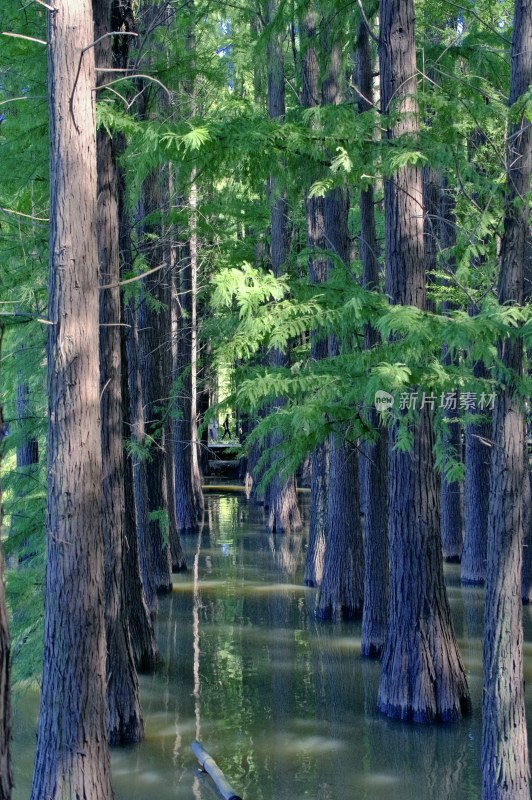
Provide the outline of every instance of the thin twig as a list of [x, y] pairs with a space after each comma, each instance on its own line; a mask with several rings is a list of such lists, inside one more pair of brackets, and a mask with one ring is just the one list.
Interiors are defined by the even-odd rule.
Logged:
[[34, 42], [44, 44], [42, 45], [47, 45], [48, 43], [47, 41], [37, 38], [24, 35], [11, 32], [5, 32], [5, 31], [1, 34], [10, 37], [23, 39]]
[[0, 207], [0, 211], [6, 213], [21, 216], [28, 219], [45, 222], [49, 222], [49, 218], [41, 218], [31, 215], [25, 214], [21, 212], [3, 207]]
[[125, 280], [116, 283], [103, 285], [99, 287], [101, 290], [108, 289], [118, 288], [124, 285], [137, 281], [141, 280], [147, 276], [162, 269], [167, 266], [168, 266], [166, 262], [145, 272], [141, 274]]
[[107, 83], [99, 85], [97, 88], [98, 90], [104, 88], [111, 86], [116, 83], [133, 78], [141, 78], [152, 81], [159, 85], [167, 94], [170, 99], [172, 99], [172, 95], [170, 91], [161, 81], [154, 77], [149, 75], [143, 74], [130, 74], [113, 80]]

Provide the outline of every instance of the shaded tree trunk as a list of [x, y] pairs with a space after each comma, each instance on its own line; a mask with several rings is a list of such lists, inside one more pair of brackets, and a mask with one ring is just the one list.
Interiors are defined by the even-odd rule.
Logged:
[[49, 418], [47, 448], [47, 541], [43, 669], [38, 732], [31, 800], [95, 797], [111, 800], [112, 792], [106, 722], [106, 657], [104, 579], [104, 555], [101, 495], [102, 473], [98, 348], [99, 286], [96, 222], [96, 133], [94, 89], [96, 82], [93, 42], [94, 38], [93, 12], [90, 0], [81, 0], [74, 4], [62, 4], [48, 15], [49, 112], [50, 118], [50, 235], [48, 377]]
[[[388, 526], [390, 565], [390, 588], [388, 626], [383, 652], [378, 697], [378, 708], [389, 716], [421, 722], [454, 720], [469, 710], [470, 704], [465, 674], [456, 645], [444, 583], [438, 513], [436, 476], [433, 459], [433, 429], [429, 411], [425, 405], [411, 424], [412, 448], [408, 453], [395, 450], [396, 428], [390, 429], [388, 489]], [[404, 166], [385, 182], [386, 248], [386, 290], [393, 303], [425, 308], [425, 284], [423, 252], [422, 193], [420, 170], [416, 167]], [[416, 75], [414, 28], [414, 6], [412, 0], [380, 0], [380, 59], [383, 112], [398, 111], [401, 115], [389, 135], [395, 138], [405, 133], [412, 135], [417, 132]]]
[[[486, 574], [487, 542], [487, 529], [491, 448], [491, 425], [480, 412], [474, 412], [479, 418], [478, 424], [468, 423], [465, 427], [465, 467], [464, 490], [464, 536], [461, 563], [461, 583], [479, 585], [484, 583]], [[478, 378], [487, 378], [489, 374], [483, 364], [479, 362], [473, 366], [473, 375]]]
[[[311, 455], [311, 464], [309, 537], [304, 578], [305, 585], [317, 586], [321, 583], [325, 550], [325, 537], [327, 510], [327, 495], [328, 449], [326, 441], [316, 447]], [[305, 197], [305, 211], [307, 234], [307, 246], [310, 252], [308, 263], [308, 280], [311, 285], [324, 282], [327, 278], [328, 264], [324, 256], [320, 254], [326, 249], [324, 199], [320, 197], [310, 197]], [[317, 54], [317, 15], [313, 7], [308, 5], [301, 23], [302, 39], [301, 63], [302, 69], [302, 94], [301, 98], [303, 107], [310, 108], [319, 104], [320, 98], [318, 82], [319, 72]], [[310, 358], [316, 361], [327, 357], [328, 351], [327, 339], [311, 331]]]
[[[361, 472], [360, 483], [362, 491], [361, 503], [364, 513], [364, 598], [361, 639], [361, 655], [372, 658], [380, 657], [385, 639], [387, 612], [388, 584], [387, 505], [387, 434], [385, 426], [381, 425], [375, 408], [371, 408], [368, 421], [378, 433], [375, 442], [366, 441], [361, 443], [361, 457], [359, 463]], [[365, 288], [377, 290], [380, 285], [378, 253], [379, 253], [375, 224], [373, 187], [371, 186], [359, 194], [360, 222], [359, 254], [363, 268], [362, 283]], [[356, 73], [355, 80], [361, 94], [358, 98], [358, 113], [371, 110], [374, 98], [373, 85], [373, 68], [369, 35], [365, 22], [361, 21], [358, 28], [356, 55]], [[370, 349], [380, 341], [379, 333], [369, 324], [365, 332], [365, 348]]]
[[[123, 566], [125, 589], [125, 606], [129, 621], [130, 638], [136, 667], [139, 672], [148, 672], [153, 670], [160, 660], [152, 622], [141, 577], [138, 546], [135, 492], [133, 473], [133, 458], [126, 455], [124, 465], [125, 534], [123, 552]], [[123, 436], [125, 441], [131, 437], [130, 401], [125, 337], [122, 337], [122, 393], [124, 412]]]
[[[282, 477], [277, 470], [269, 486], [268, 528], [273, 533], [296, 531], [302, 529], [302, 522], [297, 500], [295, 475]], [[273, 273], [277, 277], [281, 276], [289, 251], [288, 210], [286, 198], [280, 191], [276, 178], [271, 175], [269, 183], [269, 193], [271, 204], [271, 264]], [[269, 38], [267, 50], [268, 94], [267, 100], [269, 119], [277, 119], [284, 117], [285, 111], [285, 99], [283, 55], [279, 34], [274, 30]], [[289, 365], [288, 354], [275, 350], [269, 354], [270, 364], [274, 367], [281, 367]], [[274, 458], [276, 449], [282, 445], [282, 437], [274, 432], [269, 438], [269, 446]], [[277, 7], [277, 0], [268, 0], [268, 24], [273, 22]], [[281, 400], [273, 400], [271, 411], [282, 408]]]
[[[107, 645], [107, 679], [108, 735], [111, 745], [142, 741], [143, 736], [143, 723], [140, 706], [138, 679], [131, 644], [128, 615], [126, 611], [123, 560], [125, 533], [124, 469], [122, 435], [123, 423], [122, 411], [121, 352], [120, 322], [121, 318], [120, 297], [118, 182], [112, 138], [106, 130], [100, 129], [97, 134], [97, 230], [101, 285], [114, 288], [104, 288], [100, 293], [100, 367], [103, 481], [102, 486], [102, 518], [104, 529], [105, 610]], [[100, 69], [113, 67], [111, 38], [105, 35], [111, 31], [111, 0], [93, 0], [95, 31], [96, 40], [105, 36], [96, 47], [96, 63]], [[98, 83], [104, 83], [113, 74], [100, 71], [98, 75]]]
[[[150, 451], [149, 467], [146, 471], [148, 510], [148, 570], [152, 572], [156, 591], [162, 593], [171, 592], [171, 562], [169, 546], [169, 530], [170, 522], [167, 503], [167, 479], [164, 447], [165, 407], [169, 398], [165, 392], [163, 348], [168, 347], [170, 327], [167, 323], [167, 310], [164, 306], [164, 281], [168, 280], [168, 272], [164, 264], [160, 225], [144, 225], [142, 247], [149, 268], [162, 267], [158, 271], [143, 279], [144, 290], [156, 304], [143, 297], [138, 304], [137, 315], [139, 346], [139, 359], [145, 414], [145, 435]], [[142, 192], [142, 217], [161, 210], [160, 171], [154, 171], [144, 180]]]
[[[449, 480], [445, 473], [450, 460], [462, 462], [462, 428], [459, 422], [458, 402], [455, 408], [445, 410], [445, 420], [442, 438], [442, 448], [443, 452], [440, 488], [440, 518], [442, 547], [444, 558], [447, 562], [457, 563], [461, 561], [463, 546], [463, 536], [462, 489], [460, 481]], [[444, 254], [444, 268], [448, 274], [454, 273], [454, 259], [447, 253], [456, 243], [454, 208], [454, 201], [450, 194], [448, 186], [442, 180], [439, 195], [439, 218], [440, 243]], [[445, 345], [442, 350], [442, 364], [449, 365], [453, 362]], [[442, 305], [442, 314], [453, 310], [453, 304], [446, 301]], [[451, 283], [446, 280], [444, 284]]]
[[193, 170], [188, 193], [189, 224], [184, 245], [179, 248], [179, 259], [175, 275], [173, 309], [175, 317], [176, 339], [173, 363], [173, 377], [178, 386], [174, 401], [175, 413], [173, 421], [174, 459], [174, 469], [176, 493], [176, 512], [179, 533], [194, 534], [200, 530], [203, 518], [204, 503], [198, 457], [197, 410], [197, 240], [196, 227], [197, 189]]
[[[10, 749], [11, 727], [10, 696], [10, 645], [7, 610], [5, 600], [4, 575], [4, 561], [3, 552], [0, 548], [0, 800], [10, 800], [13, 786]], [[2, 461], [5, 431], [2, 405], [0, 405], [0, 469]], [[0, 532], [3, 524], [2, 488], [0, 482]], [[0, 357], [2, 348], [3, 328], [0, 324]]]
[[[482, 800], [527, 800], [530, 796], [528, 751], [524, 696], [522, 608], [521, 596], [523, 531], [522, 514], [522, 495], [524, 475], [524, 446], [525, 436], [523, 408], [515, 385], [522, 373], [523, 345], [521, 338], [508, 336], [498, 342], [498, 355], [506, 372], [495, 395], [493, 421], [488, 529], [485, 624], [483, 655], [484, 677], [482, 741]], [[532, 130], [530, 122], [522, 111], [520, 118], [510, 124], [507, 145], [507, 190], [500, 258], [499, 304], [522, 303], [524, 298], [524, 268], [528, 227], [528, 205], [524, 200], [529, 193], [532, 162]], [[532, 82], [532, 0], [516, 0], [511, 51], [510, 108], [526, 93]]]
[[[341, 429], [329, 436], [328, 446], [329, 450], [326, 531], [326, 546], [322, 579], [317, 599], [316, 614], [323, 619], [356, 619], [362, 615], [363, 597], [363, 543], [360, 511], [357, 452], [352, 445], [345, 441], [345, 431]], [[344, 94], [340, 17], [335, 14], [330, 18], [322, 17], [322, 52], [327, 53], [327, 64], [322, 87], [322, 100], [324, 105], [340, 105]], [[324, 213], [326, 245], [348, 270], [350, 258], [350, 241], [348, 229], [349, 201], [345, 190], [333, 189], [324, 197]], [[337, 336], [331, 335], [328, 341], [328, 356], [333, 357], [340, 355], [341, 343]], [[333, 272], [333, 264], [328, 262], [328, 275]]]

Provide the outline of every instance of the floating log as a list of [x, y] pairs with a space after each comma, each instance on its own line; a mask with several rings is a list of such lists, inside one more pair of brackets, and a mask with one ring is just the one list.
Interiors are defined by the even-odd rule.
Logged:
[[214, 760], [204, 749], [199, 742], [193, 741], [191, 747], [201, 766], [201, 769], [209, 775], [213, 781], [218, 792], [224, 800], [242, 800], [230, 785], [226, 779], [223, 773]]

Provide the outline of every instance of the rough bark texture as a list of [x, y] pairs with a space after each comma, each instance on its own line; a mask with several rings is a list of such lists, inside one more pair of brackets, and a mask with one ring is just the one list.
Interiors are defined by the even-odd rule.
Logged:
[[176, 414], [173, 420], [174, 468], [176, 494], [176, 514], [179, 533], [194, 534], [200, 530], [203, 518], [204, 503], [198, 459], [197, 412], [196, 404], [197, 386], [197, 249], [196, 219], [197, 190], [193, 173], [187, 199], [190, 217], [186, 243], [181, 247], [175, 277], [173, 310], [175, 317], [176, 341], [173, 364], [173, 376], [178, 385], [174, 403]]
[[327, 499], [326, 546], [324, 558], [323, 571], [316, 607], [316, 616], [321, 619], [342, 620], [361, 618], [363, 601], [363, 551], [358, 484], [358, 465], [356, 449], [343, 441], [337, 441], [332, 433], [329, 440], [328, 460], [329, 476]]
[[[389, 616], [378, 695], [378, 708], [389, 716], [423, 722], [454, 720], [469, 709], [469, 697], [464, 670], [457, 650], [444, 583], [438, 513], [438, 493], [433, 458], [433, 430], [429, 411], [425, 407], [412, 422], [412, 450], [406, 453], [395, 450], [395, 429], [390, 430], [388, 486], [388, 527], [390, 562]], [[385, 185], [386, 245], [386, 289], [393, 303], [425, 308], [421, 174], [417, 168], [409, 166], [399, 169]], [[393, 137], [417, 132], [416, 75], [414, 28], [414, 6], [412, 0], [380, 0], [380, 43], [381, 92], [384, 112], [396, 111], [402, 114], [390, 133]]]
[[[129, 622], [131, 644], [136, 667], [138, 672], [148, 672], [153, 670], [160, 660], [153, 626], [141, 578], [136, 525], [136, 507], [132, 457], [126, 457], [124, 463], [124, 494], [125, 506], [123, 558], [123, 566], [125, 590], [125, 607]], [[125, 338], [122, 342], [122, 393], [124, 413], [123, 436], [125, 440], [131, 436], [131, 423], [129, 415], [130, 402]]]
[[[16, 451], [16, 465], [17, 469], [34, 465], [38, 463], [39, 457], [38, 440], [30, 436], [26, 436], [18, 443]], [[30, 415], [30, 406], [29, 387], [27, 383], [20, 377], [17, 382], [16, 391], [16, 410], [18, 420], [22, 422]]]
[[[13, 784], [10, 750], [11, 725], [10, 704], [10, 646], [7, 611], [5, 601], [4, 576], [4, 562], [3, 553], [0, 548], [0, 800], [10, 800]], [[0, 466], [1, 468], [3, 441], [5, 432], [3, 410], [0, 405]], [[1, 482], [0, 485], [0, 531], [2, 530], [3, 516]], [[0, 324], [0, 356], [2, 343], [3, 329]]]
[[[462, 487], [460, 481], [449, 481], [445, 473], [449, 460], [462, 462], [462, 428], [458, 420], [459, 411], [458, 407], [445, 411], [445, 424], [442, 437], [442, 470], [440, 486], [440, 517], [442, 549], [445, 561], [456, 563], [460, 562], [463, 548], [463, 518]], [[438, 192], [439, 200], [439, 225], [440, 242], [443, 253], [443, 267], [448, 274], [453, 274], [455, 265], [453, 259], [448, 252], [456, 243], [454, 208], [454, 202], [446, 183], [442, 181]], [[442, 348], [442, 364], [449, 365], [453, 362], [447, 347]], [[442, 305], [442, 313], [447, 313], [453, 310], [453, 304], [445, 301]], [[449, 282], [444, 279], [444, 286]]]
[[[148, 528], [148, 570], [152, 571], [156, 591], [162, 593], [171, 592], [171, 563], [169, 545], [169, 519], [167, 501], [167, 482], [164, 446], [164, 409], [168, 396], [165, 392], [163, 348], [169, 346], [170, 327], [167, 323], [167, 309], [162, 305], [165, 291], [163, 284], [167, 277], [167, 270], [162, 269], [143, 279], [144, 291], [161, 304], [155, 307], [142, 297], [137, 313], [139, 344], [139, 359], [145, 414], [145, 431], [150, 449], [149, 467], [146, 471], [149, 519]], [[142, 246], [147, 264], [151, 267], [163, 267], [163, 257], [160, 226], [144, 225]], [[161, 206], [160, 171], [155, 170], [143, 182], [143, 216], [156, 212]]]
[[[366, 657], [380, 658], [385, 638], [387, 615], [388, 581], [387, 504], [387, 431], [380, 425], [376, 410], [372, 407], [368, 422], [378, 431], [376, 442], [362, 442], [359, 466], [361, 472], [362, 506], [364, 514], [364, 598], [361, 640], [361, 654]], [[376, 289], [380, 286], [377, 236], [376, 236], [373, 186], [360, 193], [360, 220], [359, 254], [363, 268], [362, 285], [369, 289]], [[368, 30], [362, 21], [358, 27], [356, 58], [356, 82], [362, 96], [358, 96], [358, 112], [362, 113], [372, 108], [373, 98], [373, 68]], [[376, 330], [368, 324], [365, 334], [365, 346], [369, 349], [378, 343], [380, 338]]]
[[[302, 522], [297, 500], [295, 475], [283, 477], [277, 471], [269, 486], [268, 528], [272, 533], [295, 531], [302, 529]], [[272, 176], [269, 182], [269, 193], [271, 204], [271, 267], [275, 276], [279, 278], [284, 270], [289, 251], [288, 208], [285, 196], [280, 193], [276, 178]], [[285, 110], [284, 62], [279, 33], [272, 33], [269, 38], [267, 52], [268, 93], [267, 97], [268, 113], [270, 119], [284, 118]], [[269, 363], [275, 367], [282, 367], [289, 364], [289, 355], [275, 350], [269, 354]], [[274, 432], [269, 439], [269, 446], [275, 458], [275, 450], [282, 445], [282, 437]], [[268, 0], [268, 22], [273, 23], [278, 5], [276, 0]], [[282, 404], [280, 400], [273, 400], [272, 411], [281, 408]]]
[[[482, 745], [482, 800], [526, 800], [530, 797], [527, 734], [524, 699], [521, 582], [523, 533], [522, 516], [522, 495], [524, 475], [524, 418], [522, 404], [516, 396], [514, 382], [506, 377], [496, 393], [493, 419], [491, 472], [488, 520], [488, 546], [484, 646], [483, 653], [484, 675]], [[532, 161], [532, 133], [530, 121], [523, 117], [510, 125], [507, 146], [507, 191], [500, 259], [499, 300], [501, 304], [522, 303], [524, 298], [524, 267], [528, 226], [528, 203], [524, 202], [529, 192]], [[516, 0], [511, 52], [510, 107], [528, 90], [532, 81], [532, 0]], [[506, 369], [517, 375], [522, 373], [523, 349], [522, 340], [508, 337], [498, 342], [498, 355]]]
[[[321, 582], [325, 547], [327, 472], [327, 442], [316, 447], [311, 456], [311, 468], [309, 538], [304, 578], [305, 585], [318, 586]], [[310, 5], [306, 10], [301, 24], [302, 34], [302, 51], [301, 55], [302, 75], [302, 104], [306, 109], [319, 105], [320, 95], [318, 83], [319, 70], [316, 50], [317, 44], [317, 16], [315, 11]], [[323, 197], [307, 197], [305, 201], [305, 212], [307, 231], [307, 246], [311, 254], [308, 261], [308, 279], [310, 284], [318, 284], [326, 280], [328, 268], [327, 260], [321, 254], [311, 252], [317, 250], [322, 252], [326, 249], [324, 203]], [[328, 352], [328, 342], [311, 331], [310, 358], [316, 361], [326, 357]]]
[[129, 405], [130, 428], [129, 435], [133, 445], [131, 456], [133, 479], [133, 489], [140, 574], [147, 604], [151, 615], [155, 616], [158, 609], [155, 580], [151, 566], [151, 546], [149, 516], [147, 473], [147, 459], [140, 451], [145, 445], [145, 431], [142, 386], [138, 354], [139, 347], [138, 338], [138, 327], [133, 302], [129, 301], [124, 311], [124, 320], [127, 326], [125, 335], [128, 371]]
[[103, 543], [101, 505], [102, 475], [98, 346], [99, 285], [96, 222], [96, 136], [94, 90], [96, 79], [93, 48], [94, 32], [92, 6], [88, 0], [61, 4], [48, 17], [49, 100], [51, 156], [49, 307], [48, 375], [49, 421], [47, 447], [47, 542], [43, 669], [38, 732], [31, 800], [60, 800], [82, 798], [112, 799], [112, 793], [106, 723], [106, 659]]
[[[344, 430], [330, 435], [328, 445], [328, 475], [326, 521], [326, 546], [322, 579], [317, 599], [316, 614], [323, 619], [356, 619], [362, 616], [363, 596], [363, 545], [358, 482], [358, 461], [356, 451], [343, 437]], [[347, 194], [342, 189], [334, 189], [324, 197], [324, 213], [326, 246], [348, 269], [350, 257], [350, 242], [348, 230], [349, 203]], [[342, 57], [339, 31], [335, 29], [334, 20], [323, 18], [322, 49], [327, 55], [327, 67], [322, 87], [323, 104], [338, 105], [342, 98]], [[331, 358], [340, 354], [341, 343], [336, 336], [330, 336], [328, 342], [328, 354]], [[327, 264], [329, 275], [333, 270], [332, 261]]]
[[[491, 448], [491, 424], [477, 411], [480, 420], [478, 424], [470, 423], [465, 427], [465, 466], [464, 489], [464, 536], [461, 563], [461, 583], [479, 585], [484, 583], [486, 575], [487, 541], [487, 529]], [[473, 374], [478, 378], [488, 378], [487, 370], [480, 362], [473, 367]]]
[[[118, 179], [112, 138], [106, 130], [100, 129], [97, 134], [97, 230], [101, 286], [113, 286], [100, 291], [100, 367], [103, 481], [102, 486], [102, 515], [104, 540], [105, 604], [107, 647], [107, 678], [108, 734], [111, 745], [142, 741], [144, 732], [140, 704], [138, 680], [131, 643], [128, 616], [126, 608], [123, 562], [125, 527], [124, 467], [122, 436], [123, 429], [121, 365], [121, 339], [120, 330], [121, 312], [120, 293]], [[93, 0], [95, 39], [103, 37], [96, 48], [96, 64], [101, 69], [113, 67], [112, 40], [107, 34], [111, 31], [111, 0]], [[99, 71], [97, 83], [105, 83], [113, 74]]]

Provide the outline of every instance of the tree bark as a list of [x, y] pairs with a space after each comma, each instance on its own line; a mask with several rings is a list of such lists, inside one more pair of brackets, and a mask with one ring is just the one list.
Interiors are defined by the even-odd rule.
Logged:
[[[294, 474], [283, 477], [277, 471], [269, 486], [268, 528], [271, 533], [298, 531], [303, 527], [297, 500], [296, 483]], [[271, 175], [269, 183], [269, 195], [271, 203], [271, 264], [274, 275], [280, 278], [289, 252], [288, 208], [286, 198], [279, 188], [276, 178]], [[267, 47], [268, 94], [267, 99], [269, 119], [277, 119], [284, 117], [285, 111], [285, 80], [283, 55], [279, 33], [273, 29]], [[274, 349], [269, 355], [270, 364], [274, 367], [288, 366], [289, 355]], [[269, 438], [269, 447], [275, 458], [275, 450], [282, 445], [282, 437], [274, 432]], [[273, 23], [278, 5], [277, 0], [268, 0], [268, 25]], [[272, 402], [272, 413], [282, 407], [282, 402], [278, 398]]]
[[[133, 457], [126, 457], [124, 465], [125, 537], [123, 554], [125, 593], [125, 607], [128, 618], [131, 642], [135, 664], [138, 672], [151, 672], [160, 661], [154, 630], [141, 577], [138, 543], [136, 514], [135, 485], [133, 474]], [[124, 441], [131, 437], [132, 427], [130, 416], [130, 400], [128, 382], [128, 374], [125, 337], [122, 337], [122, 393], [124, 408], [124, 422], [123, 431]]]
[[[169, 519], [167, 501], [167, 479], [164, 447], [165, 407], [169, 397], [165, 390], [163, 348], [169, 346], [170, 326], [167, 322], [167, 310], [164, 306], [164, 281], [168, 281], [168, 269], [164, 267], [160, 225], [143, 225], [141, 246], [148, 266], [162, 268], [143, 279], [142, 283], [146, 294], [151, 296], [152, 302], [143, 297], [138, 304], [137, 317], [139, 344], [139, 362], [145, 413], [145, 432], [150, 450], [149, 467], [146, 471], [148, 510], [148, 570], [152, 572], [156, 591], [160, 593], [171, 592], [171, 562], [169, 544]], [[144, 180], [142, 191], [142, 217], [159, 212], [161, 207], [160, 170], [155, 170]]]
[[[484, 583], [486, 575], [488, 505], [489, 498], [491, 425], [477, 410], [475, 414], [481, 419], [478, 423], [468, 423], [465, 428], [465, 467], [464, 490], [464, 537], [461, 562], [461, 582], [465, 584], [480, 585]], [[473, 366], [473, 375], [478, 378], [488, 378], [489, 374], [483, 364], [479, 362]]]
[[[121, 316], [120, 291], [118, 181], [112, 137], [105, 129], [99, 129], [97, 133], [97, 229], [101, 285], [110, 287], [100, 291], [100, 367], [103, 483], [102, 488], [102, 508], [104, 532], [105, 609], [107, 644], [107, 678], [108, 736], [111, 744], [123, 744], [141, 741], [144, 733], [140, 704], [138, 680], [131, 643], [125, 593], [123, 562], [125, 535], [124, 462], [122, 439], [123, 419], [122, 411], [121, 346], [120, 324]], [[100, 70], [113, 67], [112, 40], [108, 35], [111, 31], [112, 3], [108, 0], [93, 0], [95, 39], [102, 39], [96, 47], [96, 62]], [[99, 71], [97, 84], [104, 84], [113, 74]]]
[[173, 418], [174, 468], [176, 495], [176, 510], [178, 530], [183, 534], [193, 534], [199, 531], [203, 523], [204, 502], [198, 458], [197, 410], [197, 290], [198, 271], [196, 222], [197, 204], [197, 189], [194, 169], [191, 174], [188, 192], [189, 225], [185, 234], [186, 242], [179, 249], [179, 260], [176, 266], [173, 288], [174, 296], [172, 305], [176, 328], [173, 364], [173, 378], [177, 385], [177, 392], [173, 400], [176, 413]]
[[[389, 616], [378, 695], [378, 708], [389, 716], [422, 722], [455, 720], [469, 710], [470, 704], [465, 674], [456, 645], [444, 583], [437, 501], [438, 496], [433, 456], [433, 429], [429, 411], [426, 406], [411, 423], [412, 452], [400, 452], [395, 447], [396, 428], [391, 427], [389, 445], [388, 526], [390, 569]], [[425, 308], [425, 283], [423, 253], [423, 225], [421, 173], [416, 166], [404, 166], [385, 182], [386, 290], [393, 303]], [[416, 64], [413, 0], [380, 0], [380, 58], [382, 103], [384, 113], [396, 112], [401, 115], [388, 135], [394, 138], [402, 134], [415, 135], [418, 129], [416, 94]]]
[[[311, 468], [309, 537], [304, 578], [305, 585], [319, 586], [322, 578], [325, 547], [328, 448], [325, 442], [315, 447], [311, 455]], [[301, 23], [302, 37], [301, 63], [302, 67], [302, 104], [306, 109], [320, 104], [319, 79], [319, 71], [317, 53], [317, 14], [310, 3], [306, 9]], [[307, 246], [310, 252], [308, 263], [308, 280], [311, 285], [324, 282], [327, 277], [328, 266], [326, 258], [321, 253], [326, 249], [324, 201], [322, 197], [310, 197], [305, 197], [305, 212], [307, 231]], [[317, 361], [328, 356], [328, 341], [314, 331], [311, 334], [310, 359]]]
[[[447, 562], [457, 563], [461, 561], [463, 546], [463, 518], [462, 487], [460, 481], [449, 480], [444, 472], [451, 459], [462, 463], [462, 428], [459, 422], [459, 411], [458, 407], [446, 410], [442, 439], [442, 471], [440, 485], [440, 518], [442, 547], [444, 558]], [[454, 261], [448, 250], [456, 245], [456, 221], [454, 215], [454, 202], [446, 182], [442, 180], [440, 184], [439, 199], [439, 209], [435, 209], [440, 218], [439, 230], [440, 242], [443, 253], [444, 267], [447, 273], [452, 274], [454, 270]], [[449, 366], [452, 362], [448, 349], [445, 345], [442, 349], [442, 364]], [[446, 314], [453, 310], [453, 304], [446, 301], [442, 305], [442, 313]], [[444, 285], [448, 285], [451, 281], [444, 280]]]
[[31, 800], [97, 797], [101, 800], [111, 800], [112, 793], [106, 721], [106, 656], [104, 582], [104, 557], [101, 495], [102, 473], [98, 348], [99, 286], [96, 222], [96, 134], [94, 88], [96, 83], [92, 4], [87, 0], [60, 5], [48, 14], [50, 150], [50, 251], [48, 373], [49, 422], [47, 448], [47, 544], [43, 668], [38, 732]]
[[[482, 742], [482, 800], [526, 800], [530, 797], [530, 779], [524, 697], [522, 607], [521, 596], [523, 528], [522, 517], [522, 492], [524, 476], [524, 446], [525, 436], [523, 408], [513, 379], [504, 377], [499, 385], [494, 404], [488, 530], [485, 624], [483, 656], [484, 674]], [[524, 303], [524, 268], [528, 227], [528, 197], [532, 162], [532, 130], [530, 122], [522, 112], [518, 120], [510, 124], [507, 145], [507, 188], [499, 274], [499, 304]], [[516, 0], [511, 51], [510, 109], [532, 84], [532, 0]], [[523, 372], [523, 344], [520, 337], [508, 336], [498, 342], [498, 355], [507, 376], [509, 371], [517, 381]]]
[[[11, 730], [10, 695], [10, 645], [7, 610], [5, 600], [4, 575], [4, 561], [3, 552], [0, 547], [0, 800], [10, 800], [13, 786], [10, 746]], [[2, 405], [0, 405], [0, 469], [2, 460], [5, 431]], [[2, 488], [0, 482], [0, 530], [2, 530], [3, 519]], [[0, 324], [0, 356], [2, 346], [3, 328]]]
[[[368, 421], [377, 432], [377, 440], [362, 442], [360, 463], [362, 495], [361, 503], [364, 513], [364, 600], [361, 639], [361, 654], [366, 657], [380, 658], [386, 634], [388, 583], [387, 504], [387, 430], [381, 425], [375, 408], [371, 408]], [[360, 225], [359, 254], [363, 268], [362, 284], [365, 288], [377, 290], [380, 285], [378, 246], [375, 223], [373, 186], [370, 186], [359, 195]], [[361, 94], [358, 98], [358, 112], [362, 113], [371, 110], [374, 98], [373, 85], [373, 68], [369, 35], [365, 22], [361, 21], [358, 28], [356, 56], [356, 82]], [[380, 341], [379, 333], [369, 324], [365, 332], [365, 348], [370, 349]]]

